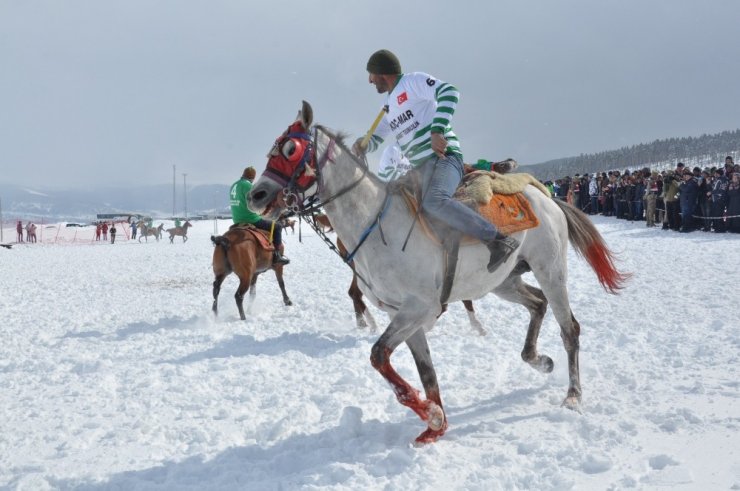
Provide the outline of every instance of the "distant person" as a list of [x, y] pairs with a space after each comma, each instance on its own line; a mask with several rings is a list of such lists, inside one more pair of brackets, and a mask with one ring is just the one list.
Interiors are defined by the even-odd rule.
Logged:
[[109, 228], [107, 222], [104, 222], [102, 226], [102, 228], [103, 240], [106, 241], [108, 240], [108, 230]]
[[131, 223], [132, 239], [136, 239], [137, 235], [137, 223], [136, 221], [132, 221]]
[[111, 244], [114, 244], [117, 231], [115, 225], [115, 223], [112, 223], [111, 226], [110, 230], [111, 238]]
[[181, 228], [182, 224], [180, 219], [179, 218], [175, 218], [174, 225], [177, 228]]
[[31, 228], [32, 222], [30, 221], [28, 221], [25, 227], [26, 233], [26, 242], [30, 243], [31, 241]]
[[267, 231], [269, 233], [272, 229], [274, 246], [273, 259], [273, 264], [287, 264], [290, 262], [288, 258], [282, 255], [281, 251], [282, 239], [282, 227], [279, 223], [263, 219], [260, 215], [249, 209], [247, 203], [247, 197], [252, 188], [252, 183], [256, 175], [256, 170], [250, 166], [244, 169], [242, 177], [231, 186], [230, 193], [230, 205], [234, 226], [250, 224], [259, 229]]
[[16, 227], [17, 235], [17, 242], [21, 243], [24, 242], [23, 235], [23, 228], [22, 221], [18, 220], [17, 223]]
[[28, 242], [32, 243], [36, 243], [37, 241], [36, 233], [37, 227], [34, 223], [30, 222], [29, 223], [27, 227], [28, 236], [27, 238]]
[[96, 233], [95, 231], [96, 237], [96, 241], [100, 241], [101, 239], [101, 237], [102, 227], [100, 223], [97, 223], [96, 226]]
[[683, 181], [680, 185], [679, 196], [682, 220], [680, 231], [685, 233], [693, 231], [693, 215], [696, 208], [699, 188], [698, 183], [694, 177], [692, 172], [687, 170], [683, 175]]
[[727, 193], [728, 197], [727, 213], [728, 217], [728, 231], [732, 233], [740, 233], [740, 173], [734, 172], [732, 176], [732, 180], [729, 184]]
[[727, 192], [729, 184], [725, 176], [723, 168], [717, 168], [714, 172], [715, 179], [712, 184], [711, 195], [711, 212], [713, 228], [715, 233], [722, 233], [726, 232], [724, 218], [725, 209], [727, 202]]

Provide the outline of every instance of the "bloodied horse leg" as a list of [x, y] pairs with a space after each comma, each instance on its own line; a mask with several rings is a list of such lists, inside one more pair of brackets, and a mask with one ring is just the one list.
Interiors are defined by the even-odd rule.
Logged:
[[[426, 340], [425, 327], [434, 323], [438, 314], [441, 310], [441, 305], [432, 306], [415, 297], [407, 297], [400, 309], [391, 322], [386, 330], [372, 348], [371, 357], [372, 366], [389, 382], [399, 402], [413, 410], [430, 427], [417, 438], [417, 443], [429, 443], [437, 440], [446, 431], [447, 423], [442, 405], [436, 376]], [[395, 371], [390, 362], [391, 354], [402, 342], [406, 342], [413, 354], [428, 399], [422, 400], [419, 396], [419, 392], [409, 384]]]

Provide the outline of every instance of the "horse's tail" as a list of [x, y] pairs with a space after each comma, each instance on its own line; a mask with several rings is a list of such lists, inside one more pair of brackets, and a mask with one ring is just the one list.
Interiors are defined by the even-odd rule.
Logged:
[[621, 272], [616, 268], [614, 253], [608, 248], [599, 232], [585, 213], [564, 201], [557, 199], [553, 199], [563, 212], [567, 222], [569, 239], [578, 254], [584, 258], [595, 272], [600, 283], [609, 293], [616, 294], [623, 288], [625, 283], [632, 275]]
[[[213, 236], [213, 234], [210, 238], [212, 242], [217, 248], [217, 250], [221, 250], [223, 254], [223, 261], [227, 268], [227, 270], [231, 268], [228, 258], [228, 251], [231, 244], [230, 243], [229, 239], [223, 236]], [[218, 252], [214, 251], [214, 260]]]

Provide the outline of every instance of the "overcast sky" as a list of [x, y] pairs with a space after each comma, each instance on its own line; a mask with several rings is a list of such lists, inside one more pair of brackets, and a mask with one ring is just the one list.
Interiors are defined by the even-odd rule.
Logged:
[[264, 2], [211, 0], [204, 1], [0, 0], [0, 182], [51, 187], [172, 182], [172, 166], [176, 164], [178, 183], [186, 171], [188, 184], [231, 183], [248, 163], [264, 169], [266, 150], [293, 119], [303, 98], [313, 104], [316, 121], [359, 137], [369, 127], [383, 101], [368, 82], [364, 64], [371, 53], [384, 47], [399, 55], [404, 71], [423, 71], [456, 85], [462, 94], [452, 125], [460, 137], [466, 161], [512, 157], [525, 164], [611, 149], [667, 137], [695, 136], [740, 128], [740, 0], [417, 1], [285, 0]]

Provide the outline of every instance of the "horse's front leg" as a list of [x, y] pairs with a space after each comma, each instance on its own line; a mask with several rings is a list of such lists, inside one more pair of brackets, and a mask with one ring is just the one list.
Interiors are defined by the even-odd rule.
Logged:
[[[429, 443], [435, 441], [444, 434], [447, 427], [446, 417], [442, 408], [435, 372], [432, 364], [424, 331], [427, 326], [433, 324], [441, 309], [439, 305], [433, 306], [413, 297], [405, 301], [383, 334], [371, 349], [371, 364], [390, 384], [399, 402], [413, 410], [430, 427], [417, 438], [417, 443]], [[398, 374], [390, 363], [390, 357], [393, 352], [402, 342], [406, 342], [411, 350], [416, 362], [422, 382], [428, 399], [422, 400], [419, 396], [419, 391], [415, 389]]]
[[277, 265], [273, 267], [277, 281], [281, 291], [283, 297], [283, 301], [286, 306], [292, 306], [292, 302], [288, 296], [283, 278], [283, 265]]

